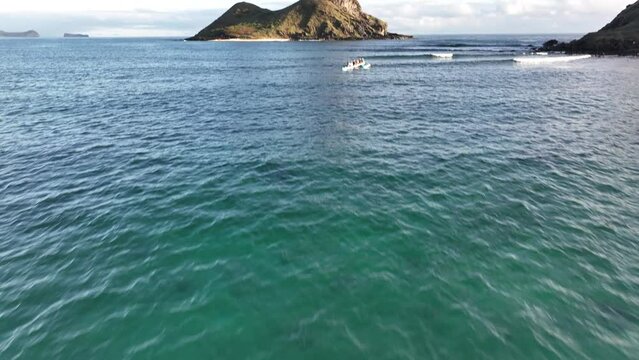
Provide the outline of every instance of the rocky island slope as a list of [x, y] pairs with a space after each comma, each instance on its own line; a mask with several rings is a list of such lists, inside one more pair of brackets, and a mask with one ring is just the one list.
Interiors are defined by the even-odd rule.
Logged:
[[186, 40], [218, 40], [241, 39], [251, 40], [268, 39], [316, 40], [352, 40], [375, 39], [396, 39], [409, 38], [409, 36], [389, 33], [385, 22], [363, 12], [361, 7], [357, 0], [301, 0], [292, 5], [277, 11], [268, 10], [246, 2], [237, 3], [219, 18], [196, 35]]
[[31, 30], [23, 32], [9, 32], [1, 31], [0, 29], [0, 37], [10, 37], [31, 38], [36, 38], [40, 36], [38, 32]]
[[628, 5], [626, 9], [619, 14], [613, 21], [597, 32], [591, 33], [578, 40], [573, 41], [569, 43], [563, 43], [553, 40], [546, 42], [541, 50], [546, 51], [562, 51], [573, 54], [614, 55], [639, 55], [639, 0], [632, 5]]

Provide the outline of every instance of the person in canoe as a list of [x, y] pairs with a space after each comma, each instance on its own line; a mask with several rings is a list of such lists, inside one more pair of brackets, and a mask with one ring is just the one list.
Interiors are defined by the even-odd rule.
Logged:
[[347, 66], [350, 67], [357, 67], [362, 65], [366, 62], [365, 61], [363, 58], [358, 58], [352, 61], [348, 62]]

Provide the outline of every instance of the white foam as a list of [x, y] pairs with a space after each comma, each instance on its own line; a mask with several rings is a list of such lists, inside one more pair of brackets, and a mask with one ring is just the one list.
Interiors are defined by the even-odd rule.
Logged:
[[455, 56], [454, 55], [453, 53], [430, 53], [426, 55], [436, 58], [445, 59], [451, 59]]
[[561, 62], [567, 62], [586, 59], [591, 58], [591, 55], [578, 55], [574, 56], [530, 56], [518, 57], [513, 59], [516, 63], [527, 64], [543, 64]]

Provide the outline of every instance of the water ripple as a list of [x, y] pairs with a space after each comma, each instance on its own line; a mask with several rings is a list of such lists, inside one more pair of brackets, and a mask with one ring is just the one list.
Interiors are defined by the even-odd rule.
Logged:
[[[635, 358], [639, 350], [639, 216], [638, 81], [636, 59], [602, 58], [560, 66], [518, 67], [509, 60], [541, 37], [472, 37], [458, 38], [419, 38], [410, 41], [266, 44], [194, 44], [162, 39], [0, 42], [0, 299], [0, 359], [272, 358], [561, 358]], [[343, 74], [338, 64], [355, 56], [365, 56], [375, 63], [371, 71]], [[423, 53], [450, 48], [458, 56], [452, 61], [432, 61]]]

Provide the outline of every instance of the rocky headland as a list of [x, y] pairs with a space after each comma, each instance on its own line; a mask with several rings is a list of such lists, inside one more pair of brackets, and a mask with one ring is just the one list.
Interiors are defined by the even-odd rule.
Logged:
[[544, 44], [540, 51], [557, 51], [572, 54], [613, 55], [639, 55], [639, 0], [633, 4], [626, 7], [614, 20], [597, 32], [587, 34], [580, 39], [567, 43], [551, 40]]

